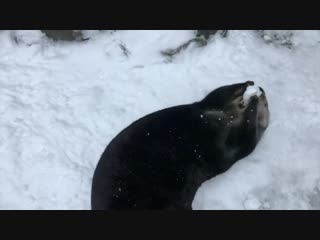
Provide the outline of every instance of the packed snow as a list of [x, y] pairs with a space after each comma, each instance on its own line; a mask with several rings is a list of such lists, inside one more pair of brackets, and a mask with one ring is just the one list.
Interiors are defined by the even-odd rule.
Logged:
[[243, 95], [243, 100], [245, 104], [248, 104], [249, 100], [252, 96], [257, 96], [259, 97], [262, 93], [259, 88], [260, 87], [258, 87], [254, 85], [255, 86], [248, 86], [246, 89], [246, 90]]
[[94, 169], [104, 149], [116, 134], [133, 121], [147, 114], [167, 107], [199, 101], [211, 91], [220, 86], [252, 80], [266, 91], [270, 112], [270, 124], [259, 144], [252, 154], [238, 162], [226, 172], [202, 184], [194, 198], [193, 209], [320, 209], [320, 80], [320, 31], [289, 30], [269, 31], [229, 31], [227, 38], [222, 38], [219, 34], [211, 38], [206, 46], [200, 47], [192, 43], [169, 61], [160, 52], [177, 47], [194, 37], [194, 31], [84, 31], [90, 40], [82, 42], [72, 42], [52, 41], [39, 31], [0, 31], [0, 209], [90, 209], [91, 182]]

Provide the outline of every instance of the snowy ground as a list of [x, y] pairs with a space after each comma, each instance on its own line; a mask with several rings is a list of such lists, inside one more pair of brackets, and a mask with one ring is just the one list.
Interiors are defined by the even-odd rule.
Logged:
[[[204, 183], [197, 193], [193, 205], [193, 209], [320, 209], [320, 31], [290, 31], [292, 46], [288, 47], [268, 42], [269, 36], [264, 39], [252, 31], [230, 31], [227, 38], [216, 36], [203, 48], [191, 45], [168, 63], [159, 51], [178, 46], [193, 37], [193, 31], [119, 31], [115, 33], [88, 31], [91, 40], [84, 42], [51, 42], [38, 31], [0, 31], [0, 209], [89, 209], [92, 174], [97, 162], [107, 143], [121, 130], [133, 121], [149, 113], [166, 107], [198, 101], [215, 88], [223, 85], [252, 80], [265, 89], [269, 102], [271, 122], [260, 143], [251, 155], [235, 164], [229, 171]], [[128, 50], [127, 57], [118, 44], [125, 46]], [[284, 34], [289, 31], [278, 31]]]

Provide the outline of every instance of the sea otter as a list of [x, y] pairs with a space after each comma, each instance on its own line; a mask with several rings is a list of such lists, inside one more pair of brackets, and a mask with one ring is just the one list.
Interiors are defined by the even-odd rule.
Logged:
[[261, 94], [251, 96], [245, 101], [244, 97], [247, 87], [255, 85], [253, 81], [220, 87], [208, 94], [203, 100], [190, 104], [172, 107], [152, 113], [134, 122], [122, 131], [112, 140], [103, 153], [95, 170], [92, 183], [91, 206], [93, 210], [134, 209], [192, 209], [192, 202], [196, 192], [203, 182], [229, 169], [234, 163], [250, 154], [255, 148], [267, 127], [269, 122], [269, 113], [267, 100], [264, 90], [260, 87]]

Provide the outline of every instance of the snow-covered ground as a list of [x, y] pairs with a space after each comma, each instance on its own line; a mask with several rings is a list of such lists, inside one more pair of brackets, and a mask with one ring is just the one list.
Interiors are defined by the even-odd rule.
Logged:
[[[111, 32], [86, 31], [91, 40], [83, 42], [52, 42], [38, 31], [0, 31], [0, 209], [90, 209], [90, 197], [92, 174], [101, 154], [108, 143], [117, 133], [133, 121], [149, 113], [166, 107], [198, 101], [218, 86], [252, 80], [265, 89], [271, 114], [270, 125], [254, 153], [234, 165], [229, 171], [206, 182], [199, 188], [193, 203], [193, 209], [320, 209], [320, 31], [298, 31], [289, 31], [290, 47], [281, 44], [281, 38], [272, 40], [273, 32], [263, 38], [254, 31], [229, 31], [227, 39], [218, 35], [212, 38], [207, 46], [200, 48], [193, 44], [169, 61], [159, 53], [168, 48], [176, 47], [192, 38], [193, 31], [123, 31]], [[275, 32], [287, 36], [288, 30]], [[123, 46], [129, 51], [124, 53]]]

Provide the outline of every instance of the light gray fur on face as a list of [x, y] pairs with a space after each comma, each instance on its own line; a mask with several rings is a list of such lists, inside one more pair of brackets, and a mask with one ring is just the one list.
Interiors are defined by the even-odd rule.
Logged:
[[270, 115], [268, 107], [268, 103], [266, 98], [264, 94], [259, 98], [258, 111], [258, 122], [261, 127], [266, 128], [268, 128], [267, 127], [269, 123], [269, 115]]
[[263, 133], [268, 126], [269, 124], [270, 117], [270, 113], [268, 107], [268, 103], [264, 92], [259, 98], [259, 100], [257, 108], [258, 108], [257, 115], [257, 140], [260, 140], [261, 136], [262, 138]]

